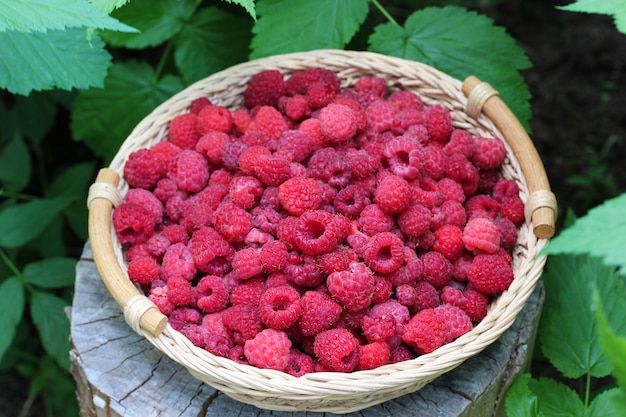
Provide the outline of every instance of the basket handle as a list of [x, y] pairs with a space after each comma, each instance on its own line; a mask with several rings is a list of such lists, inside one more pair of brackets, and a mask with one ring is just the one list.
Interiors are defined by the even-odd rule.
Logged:
[[501, 132], [518, 160], [528, 184], [529, 196], [526, 202], [526, 217], [531, 219], [535, 236], [541, 239], [549, 239], [555, 235], [555, 222], [557, 211], [557, 203], [555, 195], [550, 189], [550, 185], [541, 159], [532, 141], [524, 128], [505, 103], [500, 99], [497, 91], [492, 88], [488, 83], [482, 82], [475, 76], [468, 76], [462, 84], [462, 91], [468, 99], [466, 111], [471, 117], [477, 118], [482, 110], [491, 119]]
[[120, 267], [119, 262], [113, 251], [111, 228], [113, 206], [121, 203], [122, 199], [117, 188], [120, 178], [116, 171], [108, 168], [103, 168], [99, 172], [94, 183], [90, 188], [87, 203], [89, 210], [89, 238], [95, 262], [104, 284], [124, 313], [125, 320], [140, 335], [142, 329], [156, 337], [162, 333], [167, 323], [167, 317], [144, 295], [140, 293]]

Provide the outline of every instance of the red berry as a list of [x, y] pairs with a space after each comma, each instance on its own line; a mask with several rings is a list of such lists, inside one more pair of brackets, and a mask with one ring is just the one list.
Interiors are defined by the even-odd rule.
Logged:
[[396, 175], [386, 175], [380, 182], [374, 194], [374, 200], [384, 213], [395, 214], [400, 213], [410, 204], [412, 192], [408, 183], [403, 177]]
[[299, 318], [302, 311], [302, 306], [299, 294], [297, 290], [290, 286], [281, 286], [268, 288], [262, 295], [259, 301], [259, 311], [262, 322], [267, 326], [274, 329], [286, 329], [294, 325]]
[[290, 178], [278, 186], [278, 198], [282, 206], [286, 211], [295, 216], [299, 216], [308, 210], [315, 210], [321, 205], [323, 196], [322, 195], [323, 191], [321, 186], [315, 179], [298, 177], [296, 178]]
[[329, 290], [333, 297], [337, 300], [347, 309], [353, 311], [357, 311], [369, 306], [373, 295], [376, 282], [372, 275], [372, 271], [364, 264], [360, 262], [354, 262], [349, 265], [349, 270], [334, 272], [327, 277], [327, 285]]
[[314, 346], [314, 352], [324, 367], [331, 371], [342, 372], [351, 372], [357, 367], [359, 359], [358, 353], [359, 351], [359, 343], [356, 337], [350, 331], [340, 328], [336, 328], [321, 332], [316, 336]]
[[406, 326], [402, 337], [403, 341], [413, 347], [417, 353], [422, 354], [430, 353], [440, 347], [445, 343], [448, 332], [448, 326], [442, 317], [436, 313], [434, 309], [425, 309], [418, 312], [414, 315]]
[[244, 354], [250, 364], [256, 367], [266, 369], [272, 369], [282, 371], [287, 367], [289, 359], [289, 354], [292, 344], [287, 335], [284, 331], [272, 329], [263, 329], [251, 339], [247, 340], [244, 345]]
[[468, 271], [468, 280], [477, 290], [486, 294], [494, 294], [502, 292], [508, 289], [514, 278], [514, 274], [511, 266], [507, 259], [497, 254], [480, 254], [475, 256], [471, 266]]
[[373, 270], [382, 273], [390, 273], [398, 269], [404, 262], [404, 246], [402, 240], [396, 235], [390, 232], [383, 232], [375, 235], [370, 239], [365, 248], [363, 255], [364, 262]]
[[243, 96], [246, 107], [251, 109], [258, 106], [268, 105], [273, 106], [277, 105], [279, 100], [285, 93], [285, 85], [284, 78], [281, 72], [277, 70], [262, 70], [251, 77], [243, 93]]

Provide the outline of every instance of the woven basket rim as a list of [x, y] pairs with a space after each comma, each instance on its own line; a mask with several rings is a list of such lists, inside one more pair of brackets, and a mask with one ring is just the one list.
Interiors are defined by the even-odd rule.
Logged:
[[[162, 352], [185, 367], [197, 378], [236, 399], [265, 409], [346, 412], [356, 411], [419, 389], [440, 375], [456, 367], [491, 344], [510, 327], [532, 293], [541, 275], [546, 257], [539, 254], [549, 240], [536, 238], [529, 219], [519, 228], [519, 239], [514, 251], [515, 278], [510, 288], [491, 303], [487, 316], [468, 333], [432, 352], [407, 361], [383, 366], [379, 368], [348, 373], [330, 372], [311, 373], [298, 378], [279, 371], [261, 369], [216, 356], [194, 345], [168, 324], [162, 334], [155, 336], [133, 323], [128, 323]], [[128, 189], [123, 177], [123, 166], [129, 154], [139, 148], [151, 146], [167, 136], [167, 122], [176, 115], [186, 111], [192, 99], [207, 95], [217, 105], [237, 106], [248, 78], [263, 69], [277, 69], [286, 74], [312, 66], [322, 66], [337, 71], [343, 82], [349, 84], [362, 75], [369, 74], [388, 78], [391, 90], [402, 88], [418, 92], [426, 105], [434, 103], [446, 105], [452, 111], [454, 127], [467, 129], [473, 133], [503, 138], [501, 131], [483, 113], [475, 120], [463, 112], [467, 101], [461, 90], [461, 82], [425, 64], [370, 52], [338, 50], [316, 50], [271, 56], [239, 64], [214, 74], [189, 86], [166, 101], [140, 122], [124, 142], [109, 167], [117, 172], [121, 179], [118, 190], [123, 197]], [[514, 179], [520, 187], [520, 197], [525, 203], [529, 193], [519, 163], [505, 140], [507, 159], [502, 171], [503, 176]], [[111, 222], [107, 219], [119, 266], [125, 271], [125, 261]]]

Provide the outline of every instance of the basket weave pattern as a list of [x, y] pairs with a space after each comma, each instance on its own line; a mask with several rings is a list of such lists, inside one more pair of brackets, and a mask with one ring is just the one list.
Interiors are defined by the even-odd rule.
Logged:
[[[185, 367], [192, 375], [237, 400], [267, 409], [290, 411], [328, 411], [338, 413], [353, 412], [418, 390], [442, 374], [456, 367], [491, 344], [510, 327], [533, 291], [543, 269], [545, 256], [537, 256], [548, 240], [536, 237], [531, 220], [529, 215], [519, 230], [518, 241], [513, 251], [513, 266], [515, 278], [511, 286], [492, 303], [486, 317], [470, 332], [432, 352], [408, 361], [387, 365], [371, 370], [348, 373], [318, 372], [296, 378], [282, 372], [258, 368], [216, 356], [195, 346], [184, 336], [167, 325], [161, 333], [148, 331], [139, 324], [145, 310], [154, 307], [146, 297], [138, 293], [130, 300], [119, 301], [129, 324], [162, 352]], [[185, 112], [193, 99], [206, 95], [214, 104], [233, 108], [242, 104], [242, 95], [250, 78], [261, 70], [276, 69], [289, 76], [292, 72], [318, 66], [334, 70], [342, 81], [342, 88], [353, 86], [361, 75], [375, 75], [386, 79], [390, 90], [409, 90], [419, 94], [426, 105], [443, 104], [451, 110], [454, 126], [476, 135], [502, 138], [503, 134], [489, 118], [481, 113], [475, 119], [466, 112], [468, 100], [462, 92], [462, 83], [428, 66], [419, 63], [371, 53], [333, 50], [322, 50], [269, 57], [237, 65], [197, 82], [159, 106], [137, 126], [120, 148], [109, 168], [120, 175], [119, 185], [111, 191], [113, 198], [104, 196], [115, 203], [128, 191], [128, 184], [122, 179], [123, 168], [129, 155], [140, 148], [150, 147], [167, 137], [167, 125], [176, 115]], [[526, 204], [530, 193], [523, 170], [506, 140], [507, 156], [501, 172], [503, 176], [516, 181], [520, 189], [520, 197]], [[110, 232], [113, 244], [111, 250], [123, 272], [127, 271], [124, 254], [109, 219], [99, 219]], [[106, 284], [108, 277], [100, 271]]]

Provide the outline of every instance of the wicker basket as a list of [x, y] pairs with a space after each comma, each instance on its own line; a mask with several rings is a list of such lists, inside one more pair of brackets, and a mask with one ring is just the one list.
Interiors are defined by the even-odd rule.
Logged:
[[[489, 85], [471, 76], [463, 83], [424, 64], [372, 53], [335, 50], [320, 50], [268, 57], [237, 65], [197, 82], [159, 106], [137, 126], [120, 148], [109, 168], [103, 168], [91, 188], [88, 200], [90, 241], [98, 269], [107, 288], [120, 306], [129, 325], [165, 354], [185, 367], [192, 375], [237, 400], [266, 409], [290, 411], [328, 411], [338, 413], [353, 412], [418, 390], [442, 374], [456, 367], [491, 344], [511, 325], [533, 291], [543, 269], [546, 257], [538, 255], [554, 232], [556, 202], [551, 192], [541, 160], [523, 128]], [[486, 317], [470, 332], [433, 352], [408, 361], [386, 365], [376, 369], [349, 373], [319, 372], [296, 378], [282, 372], [261, 369], [215, 356], [197, 347], [167, 324], [167, 319], [128, 279], [122, 248], [112, 227], [111, 215], [113, 207], [120, 203], [128, 188], [122, 177], [123, 167], [130, 153], [141, 148], [150, 147], [167, 136], [167, 123], [177, 115], [186, 111], [193, 98], [208, 96], [214, 104], [232, 107], [242, 104], [242, 94], [251, 76], [264, 69], [277, 69], [286, 74], [315, 66], [320, 66], [336, 71], [345, 87], [353, 86], [360, 75], [374, 75], [386, 78], [391, 90], [403, 89], [417, 92], [426, 104], [442, 103], [452, 111], [453, 124], [474, 134], [504, 138], [508, 154], [502, 172], [503, 176], [515, 180], [519, 186], [521, 199], [526, 203], [526, 221], [520, 228], [513, 263], [515, 278], [511, 286], [492, 303]]]

